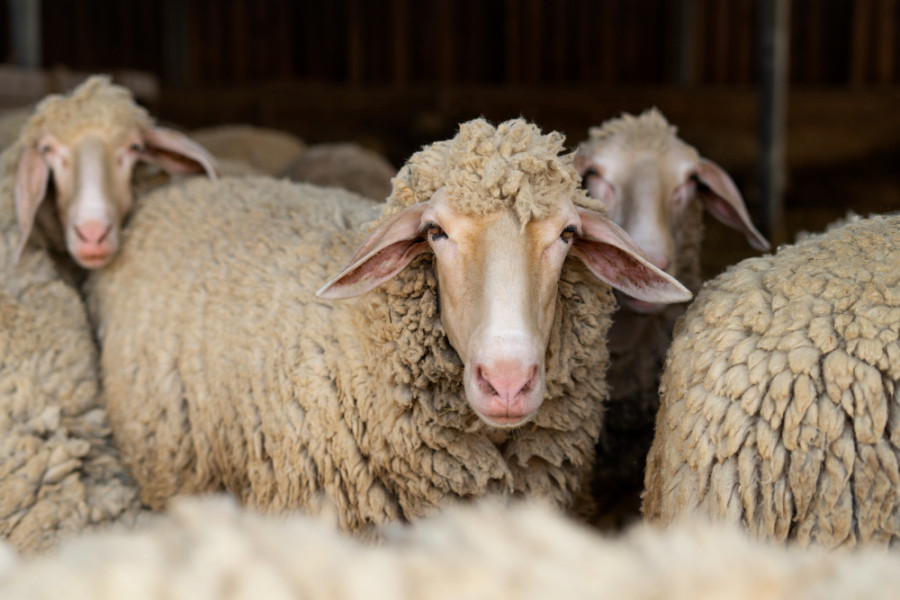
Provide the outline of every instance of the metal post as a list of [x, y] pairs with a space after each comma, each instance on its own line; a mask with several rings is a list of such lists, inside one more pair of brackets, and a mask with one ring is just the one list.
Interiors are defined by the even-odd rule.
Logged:
[[790, 5], [788, 0], [760, 0], [760, 77], [758, 111], [760, 153], [759, 157], [760, 185], [760, 213], [759, 218], [762, 232], [777, 245], [784, 240], [783, 198], [786, 172], [786, 121], [788, 86], [788, 60]]
[[10, 31], [14, 57], [17, 66], [25, 68], [36, 69], [41, 68], [41, 30], [40, 25], [41, 5], [40, 0], [9, 0]]

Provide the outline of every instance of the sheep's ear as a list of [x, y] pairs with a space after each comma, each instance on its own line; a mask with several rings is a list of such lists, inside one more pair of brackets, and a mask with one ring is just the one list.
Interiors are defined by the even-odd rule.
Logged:
[[38, 209], [46, 194], [50, 170], [37, 148], [29, 147], [23, 153], [18, 163], [14, 194], [19, 236], [19, 243], [14, 256], [14, 262], [18, 262], [32, 230]]
[[205, 172], [210, 179], [216, 179], [218, 172], [216, 159], [210, 152], [187, 136], [174, 130], [162, 127], [153, 127], [143, 131], [145, 150], [141, 156], [142, 160], [155, 164], [169, 173], [196, 173]]
[[752, 222], [742, 197], [734, 182], [723, 169], [713, 162], [706, 159], [701, 159], [696, 172], [696, 177], [701, 185], [697, 193], [707, 209], [715, 218], [724, 224], [743, 233], [751, 247], [764, 252], [770, 248], [770, 244], [754, 226]]
[[379, 225], [368, 237], [350, 260], [348, 265], [316, 292], [316, 296], [325, 299], [337, 299], [358, 296], [370, 290], [399, 273], [412, 259], [422, 253], [430, 250], [429, 245], [421, 233], [421, 217], [427, 207], [427, 203], [418, 203], [402, 210]]
[[687, 301], [692, 298], [691, 292], [675, 279], [652, 264], [625, 231], [600, 213], [582, 208], [577, 208], [582, 226], [582, 235], [574, 240], [570, 253], [584, 262], [593, 274], [603, 281], [636, 299], [653, 303], [674, 303]]

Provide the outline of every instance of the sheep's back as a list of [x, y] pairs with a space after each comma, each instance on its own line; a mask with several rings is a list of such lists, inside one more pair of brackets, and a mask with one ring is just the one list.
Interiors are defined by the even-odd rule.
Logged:
[[745, 523], [760, 537], [836, 546], [866, 541], [896, 544], [900, 538], [900, 417], [900, 217], [874, 217], [781, 249], [777, 255], [745, 260], [706, 285], [684, 317], [668, 355], [661, 387], [662, 401], [654, 443], [650, 453], [643, 510], [650, 520], [668, 522], [685, 512], [700, 512], [719, 519]]
[[[285, 491], [304, 479], [290, 476], [302, 459], [301, 447], [291, 448], [290, 438], [308, 439], [308, 419], [296, 397], [312, 367], [296, 372], [303, 356], [311, 363], [327, 341], [316, 335], [335, 336], [326, 326], [330, 311], [342, 308], [314, 298], [314, 292], [347, 261], [363, 234], [361, 223], [377, 215], [371, 203], [349, 194], [264, 178], [243, 178], [212, 182], [198, 179], [166, 188], [144, 198], [124, 237], [121, 256], [89, 282], [88, 295], [102, 346], [103, 383], [116, 440], [141, 485], [144, 502], [158, 508], [172, 495], [225, 487], [247, 502], [276, 509], [273, 498], [304, 497], [311, 489]], [[280, 421], [287, 415], [295, 422]]]

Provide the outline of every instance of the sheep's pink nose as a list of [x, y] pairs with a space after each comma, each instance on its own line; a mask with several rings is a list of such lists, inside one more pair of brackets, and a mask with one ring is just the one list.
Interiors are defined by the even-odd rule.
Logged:
[[79, 239], [86, 244], [99, 246], [107, 237], [112, 229], [112, 225], [102, 223], [95, 221], [87, 221], [74, 227], [75, 232]]
[[496, 397], [501, 401], [499, 404], [506, 407], [512, 414], [516, 412], [516, 399], [533, 389], [537, 381], [539, 373], [539, 368], [538, 364], [526, 365], [512, 361], [500, 361], [490, 366], [484, 365], [477, 365], [475, 371], [477, 384], [480, 390], [487, 395]]

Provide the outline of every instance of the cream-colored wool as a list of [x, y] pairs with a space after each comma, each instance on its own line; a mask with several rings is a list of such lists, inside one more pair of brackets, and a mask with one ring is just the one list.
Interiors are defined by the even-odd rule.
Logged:
[[4, 112], [0, 117], [0, 151], [4, 150], [16, 142], [23, 127], [31, 115], [33, 110], [33, 106], [29, 106]]
[[190, 133], [191, 138], [206, 148], [218, 158], [241, 161], [267, 175], [278, 176], [303, 152], [306, 146], [300, 139], [289, 133], [275, 129], [243, 125], [226, 125], [195, 130]]
[[[607, 380], [611, 392], [597, 449], [593, 493], [597, 503], [598, 518], [606, 520], [614, 508], [614, 519], [636, 518], [639, 514], [639, 494], [642, 489], [647, 452], [653, 439], [654, 425], [659, 403], [659, 380], [675, 323], [686, 309], [686, 304], [672, 304], [655, 314], [645, 315], [631, 314], [628, 319], [628, 334], [637, 336], [628, 346], [610, 349], [610, 364]], [[590, 129], [590, 138], [579, 145], [579, 153], [591, 154], [600, 146], [612, 145], [625, 155], [648, 152], [662, 160], [674, 145], [682, 152], [689, 147], [677, 137], [677, 128], [669, 124], [659, 111], [651, 109], [638, 116], [626, 114]], [[682, 225], [674, 235], [677, 279], [695, 295], [702, 282], [700, 265], [703, 234], [703, 206], [695, 196], [685, 210]]]
[[354, 143], [337, 143], [335, 144], [318, 144], [308, 148], [285, 168], [281, 175], [295, 181], [309, 183], [325, 187], [339, 187], [380, 202], [385, 200], [391, 193], [391, 180], [396, 174], [396, 170], [382, 155]]
[[102, 348], [103, 383], [116, 439], [150, 506], [159, 508], [173, 495], [226, 488], [248, 504], [273, 513], [306, 505], [322, 491], [338, 508], [342, 526], [354, 530], [391, 519], [420, 517], [452, 499], [496, 493], [536, 496], [567, 507], [590, 471], [606, 390], [607, 355], [604, 340], [614, 302], [611, 291], [575, 259], [566, 262], [559, 285], [555, 320], [547, 352], [545, 399], [532, 421], [513, 432], [491, 428], [474, 414], [464, 396], [461, 360], [449, 344], [440, 320], [435, 274], [429, 256], [420, 256], [397, 276], [358, 298], [332, 302], [314, 298], [314, 291], [345, 265], [370, 228], [362, 224], [388, 215], [413, 202], [427, 200], [439, 186], [473, 211], [488, 210], [476, 200], [487, 197], [491, 206], [514, 205], [520, 215], [539, 214], [549, 194], [590, 202], [577, 186], [577, 174], [559, 153], [562, 141], [518, 120], [494, 128], [481, 120], [463, 124], [456, 139], [435, 144], [414, 155], [394, 180], [394, 192], [387, 204], [376, 204], [348, 192], [263, 178], [226, 179], [216, 183], [192, 181], [147, 195], [129, 227], [120, 258], [92, 279], [87, 289]]
[[102, 402], [98, 397], [97, 352], [82, 302], [76, 290], [62, 280], [45, 251], [30, 252], [13, 268], [12, 259], [18, 239], [14, 213], [7, 207], [0, 209], [0, 411], [0, 538], [6, 539], [16, 550], [28, 554], [43, 551], [53, 546], [60, 537], [96, 527], [118, 519], [126, 521], [137, 512], [137, 492], [111, 443], [111, 434]]
[[538, 506], [486, 504], [451, 509], [437, 517], [394, 530], [385, 544], [375, 547], [336, 532], [328, 523], [302, 515], [279, 520], [249, 513], [223, 498], [178, 500], [170, 515], [134, 532], [109, 533], [66, 542], [56, 554], [26, 561], [9, 555], [0, 561], [0, 596], [9, 600], [83, 600], [279, 599], [329, 600], [333, 599], [456, 600], [463, 598], [567, 599], [672, 600], [888, 600], [896, 597], [900, 576], [896, 556], [874, 550], [832, 554], [775, 547], [752, 541], [733, 529], [692, 524], [661, 531], [643, 525], [618, 538], [604, 538]]
[[649, 455], [643, 511], [649, 520], [666, 524], [684, 513], [699, 513], [715, 519], [743, 524], [758, 537], [835, 547], [866, 543], [897, 546], [900, 532], [900, 318], [900, 215], [860, 220], [780, 249], [777, 255], [745, 260], [706, 284], [678, 327], [662, 380], [662, 400], [654, 443]]

